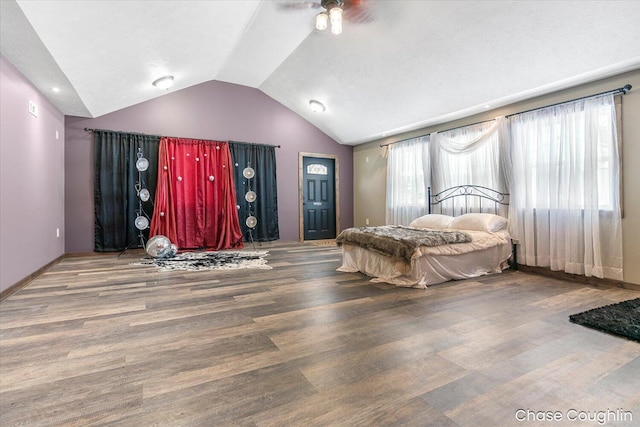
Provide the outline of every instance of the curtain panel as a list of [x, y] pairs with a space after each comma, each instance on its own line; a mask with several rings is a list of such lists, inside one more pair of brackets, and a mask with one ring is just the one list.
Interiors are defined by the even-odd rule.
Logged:
[[[432, 193], [436, 193], [455, 186], [464, 185], [474, 185], [483, 186], [504, 193], [508, 193], [508, 189], [501, 157], [500, 130], [504, 119], [500, 118], [492, 121], [431, 134], [429, 151], [431, 160], [431, 171]], [[442, 213], [457, 214], [453, 201], [444, 201], [442, 205]], [[472, 206], [479, 200], [470, 200], [470, 210], [480, 210], [480, 205]]]
[[[391, 224], [407, 224], [427, 211], [420, 209], [422, 189], [427, 187], [430, 175], [432, 191], [436, 193], [452, 186], [471, 184], [484, 186], [510, 194], [510, 204], [508, 208], [509, 231], [513, 239], [519, 242], [518, 262], [527, 265], [545, 267], [570, 273], [619, 280], [623, 279], [621, 226], [622, 204], [621, 170], [622, 166], [620, 125], [621, 102], [611, 94], [579, 100], [498, 119], [494, 121], [431, 134], [429, 140], [417, 138], [390, 147], [387, 174], [387, 222]], [[443, 213], [453, 213], [454, 206], [443, 206]]]
[[386, 201], [386, 224], [409, 225], [411, 221], [428, 213], [427, 189], [430, 185], [429, 155], [428, 148], [429, 136], [423, 136], [390, 145], [388, 151]]
[[[229, 146], [234, 164], [233, 171], [235, 185], [239, 222], [244, 241], [271, 241], [279, 239], [276, 167], [276, 146], [253, 144], [229, 141]], [[246, 224], [246, 219], [250, 216], [254, 216], [257, 220], [257, 226], [251, 230]], [[255, 176], [249, 179], [242, 174], [246, 167], [251, 167], [255, 172]], [[248, 200], [246, 196], [249, 191], [253, 191], [257, 198], [252, 202]]]
[[161, 234], [167, 237], [181, 249], [209, 249], [216, 250], [243, 247], [242, 234], [239, 226], [233, 175], [233, 164], [228, 144], [224, 142], [162, 137], [160, 141], [158, 156], [158, 182], [151, 225], [151, 235]]
[[[153, 209], [152, 203], [156, 186], [158, 147], [159, 136], [95, 130], [94, 135], [94, 250], [99, 252], [108, 251], [120, 251], [129, 248], [142, 247], [144, 243], [139, 239], [140, 231], [134, 226], [137, 215], [150, 216]], [[148, 160], [149, 164], [147, 171], [139, 172], [136, 167], [139, 152]], [[151, 195], [147, 202], [142, 202], [139, 198], [136, 184], [148, 189]], [[149, 236], [149, 228], [141, 232], [145, 241]], [[139, 212], [141, 202], [143, 212]]]
[[511, 201], [509, 217], [511, 233], [520, 241], [519, 261], [527, 265], [546, 267], [575, 274], [622, 280], [622, 241], [620, 197], [620, 162], [615, 106], [612, 94], [573, 102], [509, 117], [508, 145], [511, 165]]

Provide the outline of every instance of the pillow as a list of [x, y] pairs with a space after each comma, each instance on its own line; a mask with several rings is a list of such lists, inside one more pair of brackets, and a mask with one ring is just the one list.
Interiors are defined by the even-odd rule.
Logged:
[[427, 214], [412, 221], [409, 226], [411, 227], [420, 228], [443, 229], [450, 228], [451, 223], [454, 219], [454, 217], [448, 215], [436, 214]]
[[507, 219], [497, 215], [486, 213], [469, 213], [454, 218], [449, 227], [453, 229], [471, 230], [491, 232], [499, 231], [507, 228]]

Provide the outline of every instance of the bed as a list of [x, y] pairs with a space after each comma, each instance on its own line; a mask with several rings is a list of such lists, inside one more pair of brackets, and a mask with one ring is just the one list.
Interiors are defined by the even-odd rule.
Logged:
[[428, 189], [428, 214], [416, 219], [408, 226], [353, 227], [342, 231], [335, 239], [342, 252], [342, 264], [337, 270], [343, 272], [360, 272], [372, 277], [371, 282], [389, 283], [398, 286], [424, 289], [428, 286], [452, 280], [466, 279], [501, 272], [511, 265], [515, 266], [515, 248], [507, 231], [508, 194], [480, 186], [464, 185], [450, 188], [434, 194]]

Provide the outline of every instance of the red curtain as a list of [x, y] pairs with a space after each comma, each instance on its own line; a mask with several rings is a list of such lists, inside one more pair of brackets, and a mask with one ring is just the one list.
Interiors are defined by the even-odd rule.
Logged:
[[238, 219], [233, 174], [232, 160], [228, 144], [224, 142], [163, 137], [160, 142], [158, 157], [158, 180], [150, 235], [164, 235], [181, 249], [203, 248], [216, 250], [243, 247], [242, 235]]

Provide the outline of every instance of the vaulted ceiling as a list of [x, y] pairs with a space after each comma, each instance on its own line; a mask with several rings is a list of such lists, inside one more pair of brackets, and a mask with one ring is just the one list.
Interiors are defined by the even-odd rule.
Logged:
[[[256, 88], [302, 116], [340, 143], [353, 145], [478, 113], [482, 111], [634, 69], [640, 68], [640, 1], [494, 1], [352, 0], [345, 5], [345, 21], [341, 35], [314, 30], [314, 17], [319, 11], [319, 0], [114, 1], [88, 0], [1, 0], [0, 5], [0, 52], [66, 115], [97, 117], [168, 93], [151, 86], [151, 82], [167, 73], [176, 76], [171, 92], [214, 79]], [[311, 99], [319, 100], [327, 107], [324, 113], [313, 113], [308, 106]]]

